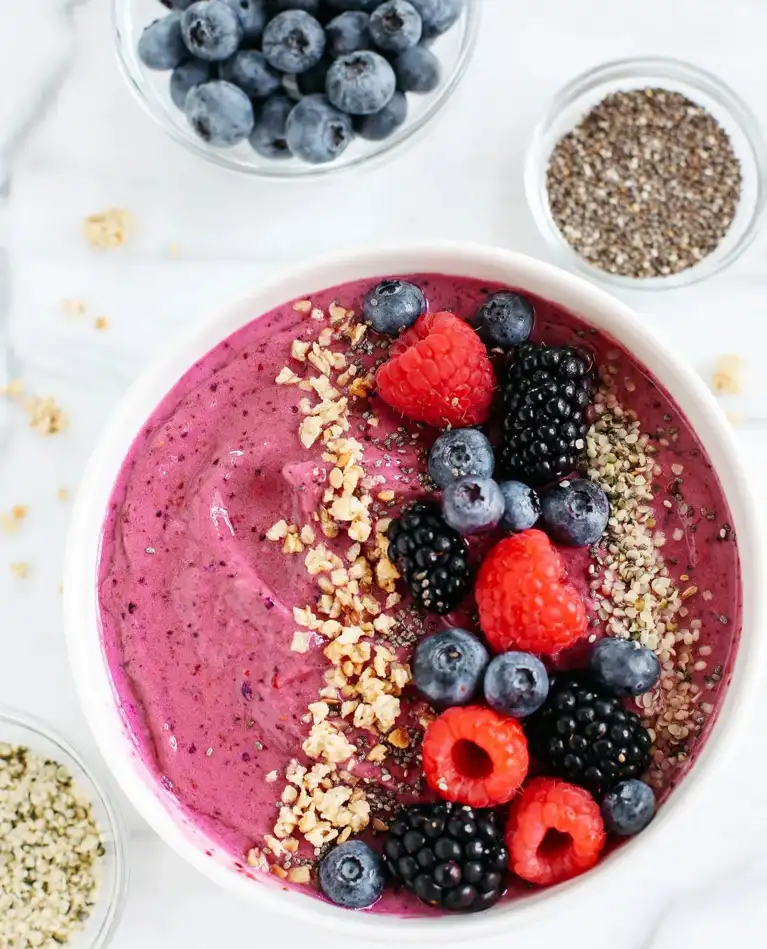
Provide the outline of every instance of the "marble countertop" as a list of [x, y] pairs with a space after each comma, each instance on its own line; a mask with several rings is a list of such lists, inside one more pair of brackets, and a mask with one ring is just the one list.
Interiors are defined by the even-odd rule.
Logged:
[[[767, 4], [759, 0], [537, 0], [481, 0], [485, 14], [477, 55], [453, 105], [423, 141], [376, 171], [315, 185], [287, 187], [231, 177], [184, 153], [145, 117], [131, 97], [115, 66], [107, 0], [29, 0], [4, 5], [0, 55], [0, 379], [20, 377], [30, 392], [54, 395], [71, 417], [70, 430], [47, 440], [28, 430], [23, 412], [0, 401], [0, 513], [27, 504], [30, 513], [16, 535], [0, 535], [0, 701], [54, 722], [103, 774], [104, 770], [80, 710], [66, 663], [60, 608], [61, 561], [70, 508], [56, 496], [63, 486], [74, 492], [89, 453], [120, 394], [143, 367], [208, 305], [290, 262], [360, 242], [433, 237], [479, 240], [546, 257], [524, 202], [520, 169], [532, 129], [549, 97], [574, 74], [609, 58], [645, 54], [674, 55], [710, 69], [739, 90], [767, 128], [764, 52]], [[659, 849], [625, 862], [603, 886], [537, 925], [496, 940], [497, 947], [565, 944], [576, 949], [741, 945], [762, 943], [767, 919], [767, 772], [761, 765], [760, 723], [755, 719], [745, 727], [729, 768], [720, 771], [669, 828]], [[746, 462], [755, 471], [767, 466], [767, 378], [756, 359], [766, 341], [767, 235], [763, 235], [730, 270], [690, 289], [631, 298], [629, 302], [708, 378], [723, 352], [744, 358], [744, 391], [731, 401]], [[149, 829], [125, 801], [133, 872], [128, 907], [114, 943], [117, 949], [207, 945], [277, 938], [293, 943], [307, 937], [287, 919], [255, 910], [220, 891], [182, 862]], [[124, 247], [109, 253], [94, 252], [82, 239], [82, 218], [107, 207], [128, 208], [136, 218], [136, 233]], [[307, 936], [316, 949], [343, 944], [343, 940], [315, 931]], [[84, 301], [86, 315], [64, 316], [64, 299]], [[21, 561], [31, 566], [27, 580], [13, 577], [8, 565]], [[108, 318], [108, 330], [93, 328], [97, 316]]]

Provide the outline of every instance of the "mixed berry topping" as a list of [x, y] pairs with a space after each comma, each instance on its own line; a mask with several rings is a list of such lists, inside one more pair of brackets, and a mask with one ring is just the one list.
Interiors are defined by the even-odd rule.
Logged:
[[441, 614], [449, 613], [467, 596], [471, 585], [471, 575], [468, 560], [468, 548], [462, 536], [444, 520], [435, 506], [428, 504], [415, 504], [388, 526], [389, 556], [401, 575], [414, 601], [426, 610]]
[[[624, 529], [626, 513], [614, 510], [616, 485], [588, 467], [597, 448], [587, 440], [595, 394], [596, 360], [583, 349], [535, 341], [535, 306], [516, 290], [489, 292], [472, 325], [455, 312], [433, 312], [418, 281], [391, 278], [373, 286], [364, 297], [359, 326], [373, 337], [364, 385], [402, 418], [400, 447], [411, 433], [427, 432], [417, 486], [408, 497], [379, 491], [383, 518], [349, 530], [358, 559], [369, 548], [386, 605], [407, 596], [398, 623], [413, 620], [411, 635], [383, 647], [399, 683], [382, 696], [389, 717], [376, 720], [378, 695], [365, 707], [371, 647], [353, 651], [364, 630], [354, 627], [349, 649], [339, 645], [349, 626], [309, 616], [310, 629], [335, 638], [324, 654], [341, 656], [342, 676], [328, 676], [327, 703], [314, 703], [312, 735], [302, 748], [311, 758], [323, 746], [338, 764], [354, 756], [368, 767], [416, 743], [418, 751], [398, 759], [416, 804], [384, 796], [389, 813], [373, 826], [384, 842], [364, 835], [371, 822], [350, 812], [364, 793], [352, 774], [350, 790], [331, 786], [323, 792], [351, 802], [337, 842], [319, 863], [319, 886], [328, 899], [349, 909], [373, 906], [387, 882], [413, 892], [422, 902], [449, 911], [478, 911], [494, 905], [514, 879], [536, 886], [554, 885], [589, 870], [599, 859], [609, 834], [628, 837], [641, 831], [654, 816], [656, 804], [652, 781], [653, 735], [629, 705], [647, 710], [656, 700], [671, 653], [613, 635], [611, 612], [596, 606], [602, 582], [578, 583], [578, 574], [593, 578], [609, 554], [605, 538], [612, 524]], [[332, 22], [335, 63], [344, 65], [346, 35], [387, 30], [393, 44], [408, 43], [412, 7], [439, 24], [437, 0], [395, 1], [367, 23], [365, 9]], [[668, 593], [668, 574], [659, 573], [625, 600], [623, 612], [643, 610], [643, 597]], [[322, 547], [330, 578], [321, 587], [320, 612], [329, 606], [334, 573], [344, 582], [351, 572]], [[309, 538], [287, 525], [273, 536], [293, 552]], [[394, 626], [374, 601], [369, 625], [375, 633]], [[329, 475], [331, 511], [346, 478], [338, 467]], [[359, 444], [354, 487], [371, 493], [376, 479], [365, 482]], [[320, 764], [309, 771], [310, 789], [331, 779]], [[498, 361], [507, 364], [501, 400], [494, 400]], [[357, 734], [366, 727], [375, 730], [377, 745]], [[640, 441], [626, 421], [629, 447]], [[607, 435], [604, 449], [619, 462]], [[300, 383], [289, 371], [282, 381]]]
[[547, 484], [572, 474], [578, 467], [583, 455], [588, 427], [587, 410], [592, 401], [594, 384], [589, 359], [571, 347], [554, 347], [539, 343], [525, 342], [511, 351], [503, 389], [504, 407], [500, 462], [506, 474], [535, 486]]
[[609, 788], [624, 780], [642, 777], [648, 766], [652, 740], [638, 715], [626, 708], [617, 696], [582, 672], [559, 674], [553, 679], [547, 699], [540, 711], [529, 721], [527, 731], [533, 755], [554, 773], [599, 792]]
[[496, 903], [505, 891], [509, 857], [495, 813], [445, 802], [433, 805], [418, 805], [403, 809], [391, 825], [383, 849], [384, 861], [393, 879], [415, 894], [422, 902], [445, 910], [471, 912], [487, 909]]
[[478, 637], [463, 629], [450, 628], [421, 639], [414, 652], [412, 665], [413, 683], [420, 693], [437, 709], [468, 704], [480, 689], [489, 659], [488, 651]]
[[494, 473], [495, 459], [491, 442], [481, 430], [472, 428], [446, 430], [437, 437], [433, 444], [428, 457], [428, 474], [439, 488], [445, 489], [456, 480], [470, 476], [490, 479]]
[[640, 780], [630, 779], [621, 783], [606, 793], [602, 802], [602, 814], [606, 828], [609, 832], [622, 836], [633, 836], [645, 828], [653, 818], [656, 808], [655, 796], [651, 788]]
[[489, 414], [495, 388], [495, 375], [486, 348], [472, 328], [463, 320], [448, 312], [421, 315], [412, 328], [404, 332], [390, 348], [390, 358], [377, 370], [376, 381], [379, 395], [392, 409], [411, 419], [424, 422], [438, 428], [463, 427], [484, 423]]
[[510, 856], [510, 868], [519, 877], [529, 883], [544, 886], [563, 882], [590, 869], [596, 864], [606, 841], [604, 825], [598, 804], [590, 794], [582, 788], [554, 778], [536, 778], [530, 781], [511, 806], [506, 835]]
[[423, 771], [429, 786], [443, 798], [476, 807], [498, 806], [512, 799], [526, 777], [529, 761], [527, 742], [523, 729], [516, 720], [503, 716], [488, 708], [471, 706], [463, 708], [457, 707], [448, 709], [427, 728], [423, 743]]
[[582, 597], [567, 579], [560, 555], [545, 534], [538, 530], [528, 530], [501, 540], [486, 556], [479, 570], [475, 590], [481, 629], [493, 649], [499, 652], [514, 649], [552, 656], [573, 644], [586, 634], [587, 612]]

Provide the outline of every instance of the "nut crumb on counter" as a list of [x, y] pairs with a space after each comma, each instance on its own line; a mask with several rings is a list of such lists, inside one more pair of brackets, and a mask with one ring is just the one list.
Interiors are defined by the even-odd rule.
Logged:
[[737, 395], [742, 393], [742, 370], [743, 362], [740, 356], [733, 354], [725, 354], [720, 357], [716, 365], [711, 381], [712, 390], [718, 395], [722, 396]]
[[105, 211], [92, 214], [85, 218], [83, 225], [85, 239], [91, 247], [102, 249], [112, 249], [123, 245], [134, 229], [135, 224], [133, 215], [125, 209], [113, 208]]
[[61, 301], [61, 309], [64, 314], [68, 316], [83, 316], [86, 312], [86, 305], [84, 301], [72, 298], [68, 298]]

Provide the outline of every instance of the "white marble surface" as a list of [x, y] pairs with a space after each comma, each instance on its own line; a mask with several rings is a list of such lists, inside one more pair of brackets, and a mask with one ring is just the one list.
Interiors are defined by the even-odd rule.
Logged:
[[[476, 239], [546, 256], [525, 207], [521, 184], [522, 157], [534, 123], [550, 95], [577, 71], [620, 55], [656, 53], [684, 57], [719, 74], [741, 92], [767, 126], [764, 61], [767, 7], [763, 0], [484, 0], [485, 17], [477, 56], [452, 108], [420, 144], [377, 171], [320, 185], [284, 187], [243, 180], [217, 171], [182, 152], [144, 117], [124, 86], [114, 63], [107, 0], [0, 0], [0, 345], [0, 375], [21, 376], [30, 391], [54, 394], [73, 419], [69, 432], [46, 440], [28, 431], [21, 412], [0, 405], [0, 512], [27, 503], [30, 517], [15, 537], [0, 536], [0, 700], [53, 721], [103, 770], [77, 703], [65, 660], [58, 589], [68, 510], [55, 496], [60, 485], [75, 489], [85, 461], [116, 399], [157, 350], [171, 342], [188, 320], [234, 288], [259, 279], [277, 265], [359, 241], [435, 236]], [[670, 829], [659, 849], [620, 866], [605, 886], [535, 927], [496, 940], [496, 945], [565, 945], [590, 949], [761, 944], [766, 922], [767, 787], [761, 724], [756, 718], [746, 726], [732, 768], [719, 773]], [[763, 304], [767, 295], [767, 239], [763, 236], [730, 271], [691, 289], [632, 300], [644, 319], [658, 328], [707, 376], [721, 352], [738, 352], [746, 358], [745, 392], [732, 407], [744, 416], [739, 432], [748, 465], [763, 471], [767, 461], [767, 376], [753, 359], [767, 342]], [[288, 920], [258, 912], [219, 891], [179, 861], [124, 803], [131, 839], [132, 884], [126, 913], [115, 942], [117, 949], [250, 943], [256, 937], [329, 947], [343, 941], [318, 932], [299, 932]], [[108, 254], [93, 252], [81, 239], [83, 216], [111, 205], [132, 210], [139, 228], [128, 246]], [[59, 303], [70, 296], [87, 302], [89, 317], [65, 318]], [[30, 561], [30, 579], [18, 582], [7, 569], [11, 561]], [[109, 317], [110, 330], [97, 334], [91, 321], [96, 314]]]

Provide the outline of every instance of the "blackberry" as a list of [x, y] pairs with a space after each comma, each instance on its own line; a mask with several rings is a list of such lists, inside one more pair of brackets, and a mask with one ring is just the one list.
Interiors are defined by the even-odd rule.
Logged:
[[401, 517], [392, 521], [388, 529], [388, 537], [390, 541], [389, 556], [399, 571], [415, 601], [427, 610], [444, 615], [455, 608], [468, 593], [471, 585], [467, 546], [460, 534], [446, 523], [435, 505], [418, 503], [402, 513]]
[[425, 903], [447, 910], [469, 912], [481, 911], [493, 905], [504, 893], [509, 856], [493, 812], [445, 802], [434, 805], [416, 805], [403, 809], [391, 824], [384, 848], [384, 862], [392, 876]]
[[555, 481], [574, 472], [578, 467], [584, 448], [588, 429], [587, 410], [592, 400], [594, 381], [589, 358], [571, 347], [553, 347], [542, 344], [526, 342], [517, 346], [510, 355], [503, 395], [505, 412], [500, 457], [502, 466], [509, 477], [519, 479], [531, 485], [540, 485]]
[[598, 794], [628, 779], [640, 778], [650, 763], [651, 738], [638, 715], [626, 709], [619, 698], [585, 674], [577, 672], [560, 674], [554, 677], [545, 703], [537, 713], [527, 720], [526, 727], [531, 754], [556, 774]]

